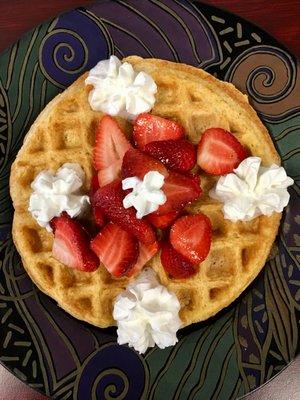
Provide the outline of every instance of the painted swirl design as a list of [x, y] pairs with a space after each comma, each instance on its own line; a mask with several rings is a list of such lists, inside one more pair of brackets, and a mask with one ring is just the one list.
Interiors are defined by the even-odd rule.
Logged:
[[82, 38], [74, 31], [63, 29], [56, 29], [48, 34], [44, 39], [42, 45], [42, 51], [49, 52], [51, 47], [52, 49], [53, 58], [51, 60], [52, 65], [48, 65], [48, 70], [56, 70], [55, 74], [68, 74], [72, 75], [84, 72], [88, 59], [88, 50], [86, 45]]
[[[109, 36], [99, 20], [91, 16], [87, 12], [81, 11], [76, 11], [63, 15], [57, 19], [48, 33], [42, 40], [39, 53], [39, 61], [42, 72], [52, 83], [62, 88], [70, 84], [76, 79], [85, 71], [89, 69], [95, 64], [95, 60], [103, 59], [107, 57], [111, 50], [111, 42]], [[70, 13], [74, 20], [70, 25]]]
[[142, 359], [135, 352], [124, 346], [119, 346], [114, 343], [105, 345], [88, 359], [85, 364], [77, 384], [77, 398], [103, 399], [107, 400], [120, 399], [140, 399], [148, 386], [146, 373], [147, 369]]
[[[99, 386], [102, 386], [104, 382], [107, 382], [107, 386], [100, 389], [100, 398], [104, 398], [110, 400], [117, 396], [121, 400], [127, 397], [129, 386], [129, 382], [127, 377], [125, 373], [115, 368], [111, 368], [101, 372], [95, 380], [91, 389], [91, 398], [97, 398], [99, 391]], [[115, 380], [110, 384], [109, 382], [113, 379]]]
[[238, 56], [235, 61], [228, 70], [225, 79], [237, 86], [241, 90], [248, 93], [249, 97], [256, 102], [262, 104], [267, 104], [281, 101], [289, 95], [295, 86], [296, 78], [296, 74], [295, 65], [291, 56], [281, 49], [271, 46], [260, 45], [251, 48], [245, 51]]

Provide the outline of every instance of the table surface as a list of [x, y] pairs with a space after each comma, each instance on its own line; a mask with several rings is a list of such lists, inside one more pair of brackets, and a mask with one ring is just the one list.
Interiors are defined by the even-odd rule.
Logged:
[[[300, 16], [300, 0], [252, 0], [251, 2], [238, 0], [206, 0], [205, 2], [231, 11], [255, 23], [273, 36], [286, 46], [291, 52], [300, 57], [300, 42], [299, 38], [300, 30], [299, 20]], [[31, 0], [0, 0], [0, 52], [13, 43], [24, 33], [43, 21], [52, 17], [63, 11], [82, 5], [92, 4], [92, 1], [76, 0], [53, 0], [49, 1]], [[247, 396], [247, 400], [300, 400], [300, 386], [299, 382], [300, 370], [300, 356], [286, 370], [267, 384]], [[0, 400], [42, 400], [47, 399], [38, 393], [33, 391], [12, 375], [0, 365]]]

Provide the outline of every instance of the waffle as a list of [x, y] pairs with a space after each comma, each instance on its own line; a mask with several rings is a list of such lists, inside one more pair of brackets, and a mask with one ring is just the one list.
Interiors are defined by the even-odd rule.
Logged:
[[[15, 211], [13, 223], [13, 237], [25, 268], [31, 278], [42, 291], [56, 300], [61, 307], [75, 317], [100, 327], [107, 327], [115, 324], [112, 315], [114, 299], [128, 284], [129, 278], [114, 279], [102, 265], [94, 273], [87, 273], [68, 268], [53, 258], [51, 254], [53, 235], [38, 225], [27, 210], [31, 191], [30, 184], [41, 170], [51, 168], [54, 172], [65, 162], [78, 162], [86, 172], [85, 190], [88, 190], [93, 171], [92, 160], [95, 126], [103, 114], [91, 110], [88, 101], [89, 87], [84, 86], [85, 74], [65, 91], [53, 99], [41, 113], [29, 131], [11, 169], [10, 189]], [[203, 196], [186, 209], [191, 213], [203, 212], [211, 219], [213, 230], [212, 246], [208, 257], [200, 266], [197, 275], [185, 280], [169, 278], [161, 265], [159, 253], [148, 263], [157, 273], [161, 282], [176, 294], [181, 304], [180, 316], [184, 325], [204, 320], [212, 316], [235, 300], [258, 274], [264, 265], [278, 230], [281, 215], [275, 213], [269, 217], [261, 216], [251, 221], [234, 223], [223, 218], [222, 205], [208, 196], [208, 192], [213, 186], [218, 178], [201, 173]], [[280, 163], [279, 157], [265, 128], [248, 102], [247, 97], [239, 92], [233, 85], [220, 81], [204, 71], [190, 66], [154, 59], [144, 59], [134, 56], [125, 59], [138, 71], [145, 71], [153, 77], [158, 87], [155, 106], [152, 113], [178, 121], [183, 125], [190, 140], [197, 144], [203, 131], [209, 127], [222, 127], [232, 132], [252, 155], [261, 156], [263, 164]], [[127, 134], [131, 135], [131, 126], [127, 121], [117, 119]]]

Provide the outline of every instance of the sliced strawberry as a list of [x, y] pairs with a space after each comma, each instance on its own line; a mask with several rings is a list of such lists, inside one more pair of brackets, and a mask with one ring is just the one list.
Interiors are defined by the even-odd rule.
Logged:
[[93, 213], [94, 219], [96, 224], [100, 227], [104, 226], [105, 222], [105, 216], [101, 209], [99, 207], [95, 207], [94, 209], [93, 207]]
[[240, 162], [247, 157], [247, 151], [237, 139], [229, 132], [220, 128], [210, 128], [205, 131], [202, 136], [198, 145], [197, 160], [198, 165], [206, 172], [215, 175], [220, 175], [229, 173], [240, 164]]
[[102, 187], [110, 183], [119, 177], [120, 175], [121, 168], [122, 164], [122, 160], [120, 159], [115, 162], [108, 167], [104, 169], [99, 170], [98, 173], [98, 178], [99, 186]]
[[91, 206], [93, 215], [95, 222], [99, 227], [104, 226], [105, 222], [105, 216], [100, 207], [94, 205], [94, 196], [96, 192], [99, 188], [98, 176], [94, 175], [92, 178], [91, 182], [90, 197]]
[[179, 253], [173, 248], [169, 242], [164, 242], [162, 245], [161, 258], [161, 262], [165, 270], [171, 277], [176, 278], [187, 278], [195, 274], [196, 270], [193, 264], [187, 259]]
[[155, 212], [154, 212], [150, 214], [146, 217], [149, 222], [157, 228], [162, 229], [166, 228], [172, 224], [179, 215], [181, 211], [172, 211], [172, 212], [162, 215], [160, 215]]
[[188, 204], [197, 199], [198, 199], [202, 192], [201, 188], [195, 181], [194, 177], [186, 176], [182, 174], [171, 171], [165, 181], [162, 189], [167, 197], [167, 202], [161, 205], [158, 209], [156, 213], [159, 215], [167, 214], [171, 212], [180, 210]]
[[67, 213], [63, 213], [61, 216], [53, 218], [50, 223], [51, 226], [54, 232], [54, 239], [52, 251], [53, 257], [62, 263], [69, 267], [77, 269], [82, 271], [89, 272], [95, 271], [99, 265], [99, 261], [96, 255], [91, 250], [89, 246], [90, 238], [86, 231], [79, 222], [71, 218]]
[[195, 215], [187, 215], [180, 218], [173, 224], [170, 233], [170, 241], [175, 250], [184, 256], [191, 262], [197, 264], [202, 262], [207, 256], [209, 252], [211, 243], [212, 231], [210, 219], [205, 215], [200, 213]]
[[202, 185], [201, 184], [201, 180], [199, 175], [195, 173], [189, 173], [185, 175], [187, 176], [192, 179], [193, 179], [195, 184], [198, 186]]
[[159, 160], [170, 169], [179, 172], [186, 172], [192, 169], [196, 162], [196, 150], [193, 144], [188, 141], [184, 139], [177, 139], [175, 140], [167, 140], [155, 141], [148, 143], [145, 147], [144, 151], [151, 156]]
[[90, 247], [97, 255], [108, 271], [115, 277], [120, 277], [126, 274], [135, 263], [138, 257], [138, 242], [135, 237], [131, 235], [114, 223], [109, 222], [102, 230], [91, 242]]
[[139, 243], [139, 255], [137, 260], [133, 267], [126, 273], [126, 276], [129, 277], [136, 275], [152, 257], [156, 254], [159, 249], [159, 246], [157, 241], [150, 245], [145, 245], [141, 243]]
[[119, 127], [115, 119], [108, 115], [105, 115], [100, 121], [96, 131], [95, 140], [95, 145], [93, 155], [93, 165], [96, 170], [105, 170], [100, 175], [99, 182], [101, 186], [111, 182], [119, 176], [122, 160], [125, 153], [131, 146], [124, 134]]
[[150, 156], [135, 148], [130, 148], [125, 154], [123, 159], [122, 168], [122, 179], [126, 178], [136, 176], [142, 179], [147, 172], [152, 171], [159, 171], [162, 175], [167, 176], [168, 172], [165, 166], [158, 160]]
[[144, 150], [145, 145], [153, 141], [176, 139], [182, 138], [184, 135], [184, 131], [183, 127], [179, 124], [171, 120], [166, 119], [161, 117], [146, 113], [142, 113], [136, 118], [133, 129], [133, 136], [136, 143], [138, 147], [142, 150]]
[[155, 242], [155, 234], [150, 224], [143, 219], [137, 219], [135, 210], [132, 207], [127, 209], [123, 208], [123, 199], [126, 193], [122, 190], [121, 181], [117, 180], [99, 189], [95, 195], [95, 205], [100, 207], [106, 216], [113, 222], [117, 224], [129, 233], [135, 236], [140, 241], [145, 244], [151, 244]]

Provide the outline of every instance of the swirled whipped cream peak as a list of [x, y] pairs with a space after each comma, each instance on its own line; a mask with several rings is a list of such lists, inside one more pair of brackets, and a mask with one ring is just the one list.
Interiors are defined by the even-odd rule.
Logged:
[[122, 63], [117, 57], [112, 55], [108, 60], [100, 61], [95, 67], [91, 69], [85, 83], [94, 86], [89, 95], [89, 102], [92, 109], [96, 111], [101, 111], [112, 116], [120, 116], [127, 119], [132, 119], [141, 113], [150, 111], [153, 107], [155, 102], [155, 95], [157, 91], [157, 85], [151, 76], [144, 72], [136, 72], [130, 63], [126, 62]]
[[274, 212], [281, 213], [283, 209], [288, 204], [290, 196], [286, 189], [295, 182], [289, 177], [288, 177], [284, 168], [274, 164], [268, 167], [262, 166], [260, 157], [248, 157], [240, 163], [234, 172], [220, 177], [216, 185], [209, 193], [211, 197], [222, 202], [224, 217], [233, 221], [243, 220], [245, 221], [250, 220], [260, 215], [270, 216]]
[[122, 184], [123, 190], [132, 189], [132, 191], [126, 195], [123, 201], [123, 205], [126, 209], [132, 206], [136, 209], [136, 217], [139, 219], [157, 210], [159, 206], [165, 203], [167, 199], [165, 193], [161, 189], [164, 183], [164, 176], [157, 171], [149, 171], [142, 180], [135, 176], [123, 179]]
[[30, 197], [28, 209], [39, 225], [46, 228], [50, 233], [52, 230], [49, 223], [53, 217], [59, 216], [64, 211], [68, 213], [71, 217], [75, 217], [81, 214], [89, 203], [89, 196], [80, 194], [80, 190], [83, 184], [85, 177], [85, 173], [79, 164], [75, 163], [65, 163], [62, 167], [57, 170], [55, 175], [49, 170], [44, 170], [39, 173], [31, 184], [33, 191]]
[[182, 323], [179, 317], [180, 304], [175, 294], [171, 292], [164, 286], [160, 284], [153, 269], [145, 268], [135, 281], [130, 282], [126, 289], [117, 298], [114, 305], [113, 317], [117, 323], [118, 344], [127, 344], [140, 353], [144, 353], [148, 348], [156, 345], [163, 350], [166, 347], [174, 345], [178, 340], [176, 334]]

